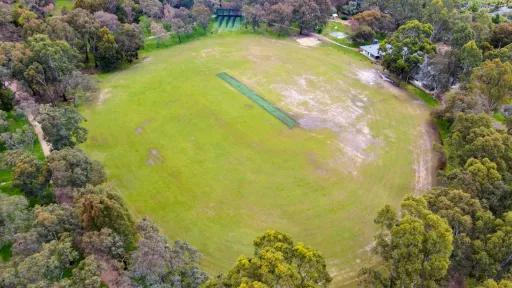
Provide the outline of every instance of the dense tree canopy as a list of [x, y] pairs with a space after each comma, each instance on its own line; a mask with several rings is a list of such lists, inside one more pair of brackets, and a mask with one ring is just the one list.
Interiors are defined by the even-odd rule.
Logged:
[[325, 259], [315, 250], [301, 243], [294, 243], [292, 239], [287, 235], [277, 231], [270, 230], [257, 238], [254, 242], [254, 257], [249, 257], [243, 256], [239, 258], [236, 264], [225, 276], [221, 275], [218, 278], [207, 283], [206, 287], [320, 287], [326, 287], [332, 281], [326, 269]]
[[418, 67], [423, 61], [426, 55], [435, 52], [435, 47], [429, 40], [432, 35], [432, 26], [429, 24], [423, 24], [416, 20], [413, 20], [403, 25], [387, 39], [381, 44], [381, 49], [384, 53], [383, 62], [384, 67], [391, 72], [396, 74], [402, 78], [408, 80], [414, 69]]

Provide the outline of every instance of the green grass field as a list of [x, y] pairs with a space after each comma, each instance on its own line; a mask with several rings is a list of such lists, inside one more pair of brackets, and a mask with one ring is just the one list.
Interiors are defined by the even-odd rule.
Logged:
[[[211, 273], [223, 272], [233, 265], [239, 255], [252, 253], [252, 240], [266, 229], [273, 228], [291, 234], [294, 239], [317, 248], [326, 258], [337, 287], [350, 282], [360, 267], [372, 261], [369, 251], [375, 230], [373, 219], [376, 211], [386, 204], [397, 205], [405, 194], [413, 191], [415, 179], [413, 156], [420, 125], [428, 120], [428, 111], [411, 97], [395, 88], [369, 82], [363, 76], [376, 67], [361, 57], [330, 46], [303, 47], [293, 40], [278, 40], [255, 35], [213, 35], [178, 46], [146, 53], [144, 60], [123, 71], [99, 76], [102, 90], [98, 102], [82, 108], [90, 138], [82, 147], [92, 156], [104, 164], [110, 180], [119, 190], [137, 217], [147, 216], [157, 224], [169, 238], [187, 240], [204, 254], [203, 265]], [[219, 72], [227, 72], [309, 128], [290, 129], [216, 76]], [[345, 148], [359, 145], [358, 140], [365, 139], [366, 132], [371, 136], [371, 144], [358, 152], [368, 156], [362, 160]]]
[[56, 0], [55, 3], [55, 13], [56, 15], [60, 15], [63, 8], [70, 10], [72, 9], [74, 4], [74, 0]]

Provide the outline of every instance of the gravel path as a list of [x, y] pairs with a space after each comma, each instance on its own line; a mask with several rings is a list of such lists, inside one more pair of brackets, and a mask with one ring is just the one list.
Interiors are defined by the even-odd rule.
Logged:
[[43, 154], [47, 157], [51, 152], [51, 147], [49, 143], [44, 139], [44, 135], [40, 125], [35, 119], [35, 112], [37, 109], [37, 105], [34, 101], [30, 94], [23, 86], [20, 82], [16, 80], [8, 81], [4, 83], [15, 95], [16, 102], [17, 102], [25, 114], [29, 123], [33, 126], [34, 131], [37, 136], [42, 148]]

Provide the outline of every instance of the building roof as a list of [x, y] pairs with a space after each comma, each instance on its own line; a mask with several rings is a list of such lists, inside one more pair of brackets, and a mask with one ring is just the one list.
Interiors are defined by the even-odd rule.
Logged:
[[369, 53], [370, 55], [375, 56], [379, 56], [381, 55], [380, 48], [380, 44], [370, 44], [372, 45], [368, 45], [360, 46], [360, 49]]

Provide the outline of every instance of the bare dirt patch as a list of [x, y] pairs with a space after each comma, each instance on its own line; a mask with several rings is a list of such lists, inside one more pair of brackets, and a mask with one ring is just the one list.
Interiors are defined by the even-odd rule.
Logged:
[[332, 31], [334, 32], [329, 33], [329, 35], [337, 39], [343, 39], [349, 36], [345, 33], [337, 31]]
[[315, 37], [310, 36], [306, 36], [304, 37], [299, 37], [295, 38], [298, 43], [302, 46], [309, 47], [313, 47], [318, 46], [321, 42]]
[[434, 149], [434, 143], [438, 142], [438, 136], [433, 126], [426, 123], [421, 128], [417, 147], [415, 150], [415, 158], [414, 167], [416, 175], [415, 184], [415, 193], [420, 194], [431, 188], [434, 184], [435, 180], [435, 175], [437, 168], [439, 159], [437, 153]]
[[142, 134], [144, 131], [145, 127], [151, 123], [151, 120], [145, 120], [141, 123], [142, 124], [135, 129], [135, 133], [138, 135]]
[[[309, 130], [328, 129], [337, 134], [338, 138], [339, 149], [351, 160], [357, 165], [371, 159], [375, 156], [373, 152], [369, 151], [369, 147], [379, 142], [372, 134], [368, 126], [369, 118], [365, 112], [365, 108], [370, 100], [361, 91], [349, 90], [344, 90], [345, 98], [333, 97], [340, 88], [335, 85], [318, 85], [323, 80], [312, 76], [305, 75], [300, 77], [296, 77], [293, 85], [276, 85], [275, 87], [284, 97], [281, 105], [290, 109], [292, 113], [298, 121], [300, 126]], [[352, 172], [356, 171], [352, 168]]]
[[382, 80], [377, 70], [373, 69], [367, 69], [365, 70], [357, 70], [355, 71], [358, 79], [362, 82], [368, 85], [374, 85], [381, 82]]
[[107, 99], [111, 96], [111, 89], [102, 89], [98, 95], [97, 102], [97, 104], [101, 104]]
[[163, 159], [158, 149], [153, 148], [149, 150], [146, 162], [148, 165], [153, 166], [163, 161]]

